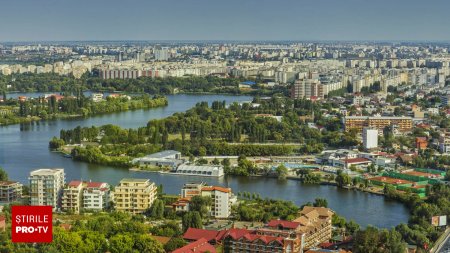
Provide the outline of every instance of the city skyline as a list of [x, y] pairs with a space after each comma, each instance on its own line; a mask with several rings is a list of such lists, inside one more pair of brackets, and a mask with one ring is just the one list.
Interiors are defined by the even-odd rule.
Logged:
[[436, 1], [432, 4], [417, 0], [409, 1], [362, 1], [358, 0], [338, 1], [325, 0], [317, 1], [306, 0], [256, 1], [252, 0], [242, 1], [232, 0], [224, 2], [199, 0], [179, 1], [172, 0], [160, 1], [148, 1], [136, 0], [126, 3], [116, 0], [108, 1], [100, 0], [93, 2], [83, 0], [75, 2], [65, 1], [45, 0], [37, 2], [29, 0], [2, 3], [3, 10], [7, 10], [0, 18], [0, 42], [21, 41], [103, 41], [119, 40], [144, 41], [152, 40], [157, 41], [202, 41], [206, 40], [221, 41], [278, 41], [282, 40], [303, 41], [450, 41], [450, 36], [443, 32], [450, 23], [450, 17], [444, 13], [450, 3], [440, 0]]

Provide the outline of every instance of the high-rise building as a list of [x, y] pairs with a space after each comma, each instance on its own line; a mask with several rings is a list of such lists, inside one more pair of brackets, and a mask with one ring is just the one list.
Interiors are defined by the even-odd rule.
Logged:
[[212, 198], [212, 204], [210, 209], [210, 213], [212, 217], [219, 218], [227, 218], [231, 215], [232, 197], [231, 188], [227, 188], [216, 186], [210, 187], [203, 187], [201, 195], [205, 197], [206, 196]]
[[300, 98], [309, 99], [317, 98], [321, 99], [324, 97], [323, 88], [322, 84], [317, 80], [309, 79], [299, 79], [301, 80], [297, 80], [291, 89], [291, 98], [296, 99], [302, 99]]
[[155, 59], [159, 61], [167, 61], [169, 58], [169, 51], [168, 47], [161, 47], [163, 48], [159, 48], [155, 49]]
[[368, 150], [370, 149], [377, 148], [378, 146], [378, 130], [372, 128], [367, 127], [363, 128], [362, 138], [363, 140], [363, 145], [364, 149]]
[[30, 172], [29, 183], [30, 181], [30, 204], [38, 206], [52, 206], [55, 210], [61, 207], [61, 199], [65, 182], [65, 176], [64, 169], [60, 168], [56, 168], [54, 169], [38, 169]]
[[151, 207], [153, 203], [157, 196], [157, 188], [154, 183], [147, 179], [139, 179], [125, 178], [120, 181], [119, 185], [115, 187], [114, 194], [114, 198], [115, 206], [118, 211], [128, 212], [134, 214], [138, 214], [144, 212]]

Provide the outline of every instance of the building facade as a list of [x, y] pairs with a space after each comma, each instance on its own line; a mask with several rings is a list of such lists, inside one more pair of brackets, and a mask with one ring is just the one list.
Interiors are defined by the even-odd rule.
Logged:
[[355, 129], [362, 134], [363, 128], [368, 127], [373, 128], [382, 131], [386, 127], [392, 127], [396, 129], [400, 132], [410, 132], [413, 126], [412, 117], [381, 117], [359, 116], [348, 116], [344, 118], [345, 130], [350, 131], [351, 129]]
[[144, 212], [151, 207], [157, 196], [157, 188], [154, 183], [147, 179], [137, 179], [127, 178], [121, 180], [119, 184], [115, 187], [114, 194], [114, 199], [116, 210], [130, 213], [135, 214], [139, 214]]
[[372, 128], [367, 127], [363, 128], [362, 138], [363, 140], [363, 145], [364, 149], [368, 150], [370, 149], [377, 148], [378, 146], [378, 130]]
[[62, 197], [61, 206], [62, 210], [66, 211], [70, 211], [75, 213], [79, 213], [81, 209], [82, 205], [81, 206], [82, 200], [82, 194], [83, 182], [81, 181], [72, 181], [64, 188]]
[[29, 178], [30, 186], [30, 204], [38, 206], [46, 206], [44, 205], [52, 206], [55, 210], [61, 207], [61, 199], [63, 192], [65, 181], [65, 176], [64, 169], [60, 168], [54, 169], [40, 169], [32, 171]]
[[22, 187], [23, 185], [17, 182], [9, 181], [0, 181], [0, 203], [10, 203], [19, 200], [22, 196]]
[[109, 184], [102, 182], [88, 182], [83, 189], [83, 209], [91, 211], [101, 211], [106, 209], [110, 207], [110, 202], [112, 201], [110, 193], [110, 189]]

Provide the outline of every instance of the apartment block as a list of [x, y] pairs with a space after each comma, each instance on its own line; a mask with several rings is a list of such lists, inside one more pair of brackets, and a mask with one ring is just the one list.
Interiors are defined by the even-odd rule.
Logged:
[[442, 153], [446, 154], [450, 153], [450, 132], [444, 131], [445, 132], [441, 132], [439, 138], [439, 151]]
[[111, 199], [110, 190], [109, 184], [102, 182], [87, 182], [85, 187], [83, 189], [83, 209], [91, 211], [100, 211], [104, 210], [109, 207]]
[[296, 99], [306, 99], [319, 98], [323, 99], [324, 95], [323, 89], [323, 85], [318, 80], [308, 79], [299, 79], [301, 80], [296, 80], [296, 81], [291, 89], [291, 98]]
[[29, 183], [30, 181], [30, 204], [38, 206], [46, 206], [44, 205], [52, 206], [55, 210], [61, 207], [61, 199], [63, 192], [65, 181], [65, 176], [64, 169], [60, 168], [53, 169], [38, 169], [30, 172]]
[[81, 181], [72, 181], [64, 188], [62, 197], [61, 206], [62, 210], [67, 211], [71, 211], [75, 213], [79, 213], [81, 209], [82, 205], [81, 206], [82, 200], [82, 194], [83, 182]]
[[344, 118], [345, 130], [350, 131], [351, 129], [355, 129], [362, 134], [363, 128], [368, 127], [376, 129], [382, 131], [386, 126], [392, 127], [396, 129], [400, 132], [410, 132], [413, 126], [412, 117], [381, 117], [359, 116], [348, 116]]
[[368, 150], [370, 149], [377, 148], [378, 146], [378, 130], [372, 128], [367, 127], [363, 128], [362, 138], [363, 140], [363, 145], [364, 149]]
[[332, 231], [331, 220], [334, 213], [330, 209], [321, 207], [315, 207], [305, 206], [299, 214], [298, 218], [292, 221], [278, 220], [272, 220], [264, 227], [256, 230], [236, 229], [232, 229], [222, 232], [223, 248], [225, 253], [240, 252], [254, 253], [261, 252], [280, 252], [278, 253], [303, 252], [309, 249], [316, 248], [320, 243], [329, 242], [332, 236]]
[[9, 181], [0, 181], [0, 203], [10, 203], [16, 201], [20, 199], [22, 195], [22, 184], [17, 182]]
[[62, 210], [67, 211], [71, 211], [78, 214], [81, 210], [92, 211], [101, 211], [105, 209], [109, 206], [110, 198], [110, 191], [108, 183], [98, 182], [92, 182], [72, 181], [63, 189], [62, 204]]
[[232, 193], [231, 188], [227, 188], [216, 186], [207, 186], [203, 183], [187, 183], [181, 190], [181, 198], [176, 201], [173, 205], [174, 211], [188, 211], [190, 199], [194, 196], [198, 196], [209, 197], [212, 199], [212, 204], [209, 209], [211, 216], [217, 218], [228, 218], [231, 213], [231, 206], [236, 200], [235, 196]]
[[200, 195], [210, 197], [212, 200], [212, 205], [210, 211], [210, 216], [217, 218], [228, 218], [231, 214], [231, 208], [232, 202], [231, 198], [232, 196], [231, 192], [231, 188], [227, 188], [215, 186], [210, 187], [203, 187]]
[[144, 212], [151, 207], [154, 201], [157, 197], [157, 188], [154, 183], [147, 179], [139, 179], [125, 178], [120, 181], [119, 185], [116, 186], [114, 192], [114, 198], [115, 206], [117, 210], [134, 214], [138, 214]]

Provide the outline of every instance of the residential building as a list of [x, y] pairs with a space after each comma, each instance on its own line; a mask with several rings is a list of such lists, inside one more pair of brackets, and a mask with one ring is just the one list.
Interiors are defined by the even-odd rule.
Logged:
[[416, 145], [416, 149], [420, 150], [424, 150], [426, 149], [428, 145], [428, 141], [426, 137], [416, 137], [415, 143]]
[[56, 168], [54, 169], [38, 169], [31, 172], [29, 177], [30, 187], [30, 204], [38, 206], [52, 206], [54, 210], [61, 208], [61, 199], [63, 192], [65, 181], [65, 176], [64, 169], [60, 168]]
[[191, 197], [199, 195], [201, 195], [202, 189], [202, 188], [206, 186], [206, 184], [202, 182], [203, 183], [186, 183], [181, 190], [181, 197], [184, 198]]
[[[305, 206], [300, 213], [300, 217], [292, 221], [278, 220], [272, 220], [264, 227], [256, 230], [236, 229], [232, 229], [220, 232], [214, 237], [216, 241], [223, 241], [223, 253], [240, 252], [246, 252], [250, 253], [263, 252], [278, 252], [282, 253], [295, 252], [303, 252], [306, 250], [315, 248], [322, 243], [327, 242], [331, 239], [332, 233], [331, 219], [334, 214], [330, 209], [321, 207], [313, 207]], [[194, 238], [190, 234], [189, 238]]]
[[63, 192], [61, 204], [61, 207], [63, 211], [70, 211], [75, 213], [79, 213], [81, 209], [82, 205], [82, 194], [83, 182], [81, 181], [72, 181], [64, 188]]
[[361, 133], [364, 127], [374, 128], [380, 131], [384, 130], [385, 127], [391, 127], [396, 129], [400, 132], [411, 132], [413, 125], [411, 117], [385, 117], [355, 116], [348, 116], [344, 118], [345, 130], [349, 131], [352, 129], [356, 129]]
[[210, 209], [210, 213], [212, 217], [219, 218], [227, 218], [231, 215], [232, 197], [231, 188], [227, 188], [215, 186], [209, 187], [203, 187], [202, 190], [201, 195], [205, 197], [211, 197], [212, 201], [212, 205]]
[[311, 99], [315, 97], [318, 98], [324, 98], [323, 87], [319, 80], [307, 79], [299, 79], [301, 80], [297, 80], [291, 89], [291, 98], [296, 99], [302, 98], [307, 99]]
[[173, 251], [171, 252], [174, 253], [204, 253], [208, 252], [211, 253], [215, 253], [217, 252], [215, 248], [215, 247], [208, 243], [208, 241], [204, 238], [202, 238], [194, 242], [187, 244], [187, 245]]
[[450, 132], [446, 131], [444, 131], [440, 133], [439, 140], [439, 149], [441, 153], [445, 153], [446, 154], [450, 153]]
[[116, 186], [114, 192], [114, 198], [115, 206], [117, 210], [134, 214], [139, 214], [144, 212], [151, 207], [153, 203], [157, 196], [157, 188], [154, 183], [147, 179], [141, 179], [125, 178], [120, 181], [119, 185]]
[[21, 183], [10, 181], [0, 181], [0, 202], [6, 203], [10, 203], [16, 201], [20, 199], [22, 195], [22, 189], [23, 185]]
[[87, 182], [83, 190], [83, 209], [91, 211], [100, 211], [104, 210], [109, 207], [111, 199], [109, 183], [99, 182]]
[[331, 221], [334, 214], [330, 208], [305, 206], [300, 212], [300, 217], [296, 218], [293, 222], [299, 222], [300, 226], [297, 231], [298, 231], [304, 236], [303, 247], [304, 249], [308, 249], [313, 248], [319, 245], [320, 243], [329, 241], [332, 236], [332, 226]]
[[192, 197], [197, 196], [209, 197], [212, 199], [212, 203], [209, 209], [211, 216], [217, 218], [228, 218], [231, 213], [231, 206], [236, 202], [236, 197], [232, 193], [231, 188], [226, 188], [218, 186], [207, 186], [203, 183], [188, 183], [184, 185], [181, 191], [181, 198], [174, 203], [172, 205], [175, 211], [189, 211], [189, 203]]
[[378, 130], [372, 128], [367, 127], [363, 128], [362, 138], [363, 140], [363, 145], [364, 149], [368, 150], [370, 149], [377, 148], [378, 146]]

